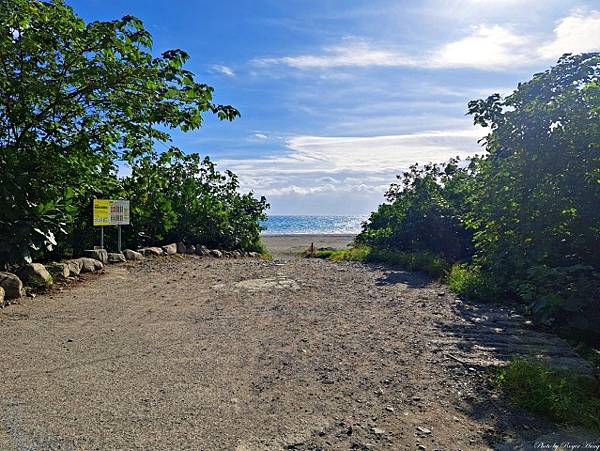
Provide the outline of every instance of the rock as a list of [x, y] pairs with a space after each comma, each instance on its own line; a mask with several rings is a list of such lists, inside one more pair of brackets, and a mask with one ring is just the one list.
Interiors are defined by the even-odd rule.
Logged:
[[0, 308], [4, 306], [5, 304], [5, 292], [4, 288], [0, 287]]
[[108, 263], [112, 264], [117, 263], [121, 263], [126, 262], [126, 258], [123, 253], [108, 253]]
[[196, 253], [197, 255], [206, 256], [210, 256], [211, 254], [210, 250], [205, 246], [203, 245], [197, 244], [196, 247]]
[[71, 272], [68, 263], [61, 263], [53, 262], [46, 265], [46, 268], [53, 278], [59, 280], [63, 280], [71, 276]]
[[428, 435], [432, 433], [433, 432], [429, 429], [428, 428], [419, 426], [418, 428], [417, 426], [417, 430], [422, 433]]
[[210, 255], [216, 258], [221, 258], [223, 257], [223, 253], [221, 251], [214, 249], [216, 250], [210, 250]]
[[127, 261], [135, 261], [142, 260], [145, 258], [143, 254], [129, 249], [124, 249], [123, 253], [124, 256]]
[[43, 264], [37, 263], [31, 263], [21, 267], [16, 271], [16, 275], [27, 285], [35, 288], [48, 286], [53, 284], [52, 277]]
[[256, 252], [249, 252], [248, 255], [250, 257], [255, 258], [259, 256], [260, 254]]
[[385, 434], [385, 430], [384, 430], [380, 428], [374, 427], [370, 430], [376, 435], [381, 435]]
[[186, 247], [186, 253], [189, 254], [195, 254], [196, 252], [196, 247], [194, 245], [190, 245]]
[[75, 276], [80, 274], [82, 267], [82, 262], [77, 259], [73, 259], [65, 262], [68, 265], [70, 273], [70, 276]]
[[221, 251], [223, 255], [223, 257], [227, 258], [231, 258], [232, 257], [232, 253], [233, 252], [229, 251], [223, 250], [225, 251]]
[[162, 250], [168, 255], [173, 255], [177, 254], [178, 249], [177, 248], [177, 244], [168, 244], [170, 245], [166, 245], [162, 246]]
[[236, 258], [241, 258], [243, 256], [241, 252], [236, 250], [232, 252], [232, 257], [238, 259]]
[[0, 287], [4, 289], [5, 295], [5, 299], [10, 300], [19, 298], [25, 295], [25, 291], [22, 282], [18, 276], [14, 274], [6, 272], [0, 272]]
[[177, 253], [182, 254], [186, 254], [188, 253], [187, 246], [186, 244], [182, 242], [178, 242], [176, 245], [176, 249]]
[[151, 257], [160, 256], [164, 255], [164, 250], [158, 247], [146, 247], [148, 248], [143, 248], [138, 250], [138, 252], [142, 254], [145, 257]]
[[80, 257], [82, 258], [75, 259], [80, 265], [82, 273], [89, 272], [94, 272], [103, 268], [104, 264], [100, 261], [92, 258], [86, 257]]
[[84, 256], [90, 258], [97, 260], [105, 264], [108, 262], [108, 252], [104, 249], [94, 249], [90, 250], [85, 250], [84, 252]]

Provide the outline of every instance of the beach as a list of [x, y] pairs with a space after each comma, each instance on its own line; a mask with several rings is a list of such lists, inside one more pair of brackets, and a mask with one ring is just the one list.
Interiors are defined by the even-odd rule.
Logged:
[[313, 243], [316, 248], [325, 247], [330, 247], [338, 249], [346, 248], [351, 245], [356, 235], [354, 234], [282, 234], [280, 235], [263, 235], [262, 239], [265, 243], [269, 252], [275, 257], [279, 257], [284, 258], [298, 255], [309, 247]]

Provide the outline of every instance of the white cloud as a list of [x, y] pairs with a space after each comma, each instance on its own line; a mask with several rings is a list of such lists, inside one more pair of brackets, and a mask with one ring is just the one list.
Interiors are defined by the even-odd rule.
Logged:
[[328, 166], [337, 170], [344, 169], [363, 170], [380, 170], [384, 168], [393, 168], [406, 167], [416, 161], [441, 161], [446, 159], [454, 153], [465, 153], [465, 149], [473, 149], [472, 145], [466, 144], [475, 142], [482, 134], [480, 130], [474, 129], [441, 132], [437, 131], [409, 134], [366, 137], [340, 137], [298, 136], [288, 139], [287, 145], [297, 157], [301, 157], [304, 161], [319, 162], [319, 166]]
[[[384, 200], [382, 196], [397, 175], [414, 163], [441, 162], [453, 156], [466, 157], [483, 151], [476, 141], [485, 133], [481, 128], [463, 129], [406, 134], [362, 137], [342, 136], [337, 137], [317, 136], [292, 136], [286, 140], [287, 154], [249, 159], [231, 159], [218, 161], [219, 166], [233, 170], [239, 177], [244, 191], [251, 190], [276, 202], [278, 210], [287, 208], [283, 199], [295, 199], [294, 205], [304, 208], [302, 199], [316, 196], [323, 201], [337, 199], [347, 193], [352, 200], [359, 196], [368, 203], [360, 208], [368, 211]], [[316, 204], [311, 204], [311, 208], [319, 208]], [[323, 209], [322, 214], [328, 213]]]
[[600, 49], [600, 11], [595, 11], [585, 15], [580, 12], [568, 17], [562, 18], [554, 30], [554, 40], [539, 49], [539, 53], [542, 58], [551, 59], [555, 59], [566, 53], [581, 53], [585, 52], [596, 51]]
[[254, 137], [258, 139], [264, 140], [268, 139], [268, 136], [266, 134], [260, 133], [256, 133], [255, 132]]
[[256, 59], [251, 62], [257, 66], [266, 66], [278, 64], [304, 70], [350, 67], [404, 67], [449, 68], [470, 67], [482, 69], [494, 69], [526, 65], [531, 62], [529, 51], [531, 45], [530, 38], [515, 33], [506, 27], [481, 25], [473, 28], [470, 34], [458, 40], [445, 44], [434, 50], [417, 57], [392, 49], [380, 48], [364, 40], [346, 39], [339, 45], [324, 48], [320, 54], [311, 55], [287, 56], [279, 58], [268, 58]]
[[474, 28], [471, 34], [461, 39], [444, 45], [433, 53], [424, 64], [430, 67], [439, 68], [473, 67], [490, 68], [502, 68], [527, 65], [531, 62], [529, 53], [532, 42], [529, 37], [517, 34], [507, 28], [497, 25], [491, 27], [483, 25]]
[[335, 46], [325, 47], [322, 54], [318, 55], [310, 55], [288, 56], [277, 58], [261, 58], [255, 59], [251, 62], [258, 66], [262, 66], [276, 64], [282, 64], [299, 69], [328, 68], [341, 67], [397, 66], [416, 65], [416, 61], [400, 53], [390, 50], [380, 49], [373, 47], [368, 41], [351, 38], [347, 38], [339, 45]]
[[232, 78], [236, 75], [233, 69], [227, 66], [223, 65], [211, 65], [210, 67], [211, 71], [225, 75]]
[[[423, 52], [422, 55], [410, 54], [393, 48], [376, 45], [363, 39], [346, 38], [339, 45], [324, 47], [319, 53], [275, 58], [259, 58], [252, 61], [255, 66], [283, 65], [302, 70], [314, 69], [384, 67], [417, 67], [434, 69], [455, 68], [470, 68], [486, 70], [503, 70], [516, 67], [526, 67], [555, 60], [564, 53], [576, 53], [600, 50], [600, 11], [592, 11], [585, 14], [580, 11], [560, 20], [550, 39], [544, 39], [541, 34], [525, 34], [507, 26], [482, 24], [475, 26], [463, 37]], [[479, 3], [488, 3], [484, 0], [479, 0]]]

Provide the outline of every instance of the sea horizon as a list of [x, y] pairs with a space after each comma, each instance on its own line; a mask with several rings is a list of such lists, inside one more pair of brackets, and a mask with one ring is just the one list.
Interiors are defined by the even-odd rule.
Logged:
[[270, 215], [267, 220], [260, 224], [267, 228], [261, 232], [264, 235], [295, 235], [328, 234], [341, 235], [350, 234], [354, 235], [359, 233], [362, 229], [362, 224], [368, 217], [368, 215]]

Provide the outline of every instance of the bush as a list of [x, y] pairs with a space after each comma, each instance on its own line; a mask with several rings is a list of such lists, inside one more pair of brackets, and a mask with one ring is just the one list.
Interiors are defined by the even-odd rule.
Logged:
[[420, 167], [417, 163], [400, 177], [401, 183], [392, 184], [385, 197], [390, 203], [382, 204], [377, 211], [373, 212], [356, 239], [357, 243], [377, 248], [438, 255], [444, 260], [452, 262], [469, 258], [472, 254], [472, 232], [468, 230], [464, 222], [464, 216], [467, 210], [471, 179], [470, 175], [476, 168], [476, 160], [465, 166], [457, 159], [445, 164], [430, 164]]
[[[117, 20], [87, 23], [61, 0], [36, 1], [13, 0], [0, 2], [0, 26], [6, 32], [0, 33], [0, 61], [5, 69], [0, 76], [3, 95], [0, 100], [0, 267], [37, 259], [58, 259], [97, 244], [97, 230], [91, 223], [91, 203], [94, 198], [130, 198], [132, 202], [132, 233], [124, 233], [125, 246], [183, 240], [227, 248], [259, 250], [260, 221], [267, 206], [265, 199], [238, 193], [238, 180], [231, 172], [219, 173], [209, 160], [171, 148], [162, 158], [153, 146], [171, 141], [169, 130], [177, 129], [184, 132], [200, 128], [206, 114], [215, 114], [220, 120], [232, 120], [240, 115], [236, 108], [213, 102], [213, 88], [196, 80], [194, 73], [184, 68], [188, 56], [183, 50], [167, 50], [158, 56], [152, 49], [152, 38], [139, 19], [129, 15]], [[132, 175], [123, 180], [118, 175], [119, 166], [131, 167]]]
[[422, 272], [432, 277], [437, 278], [443, 277], [446, 273], [448, 269], [448, 263], [440, 257], [430, 253], [424, 252], [404, 252], [388, 249], [381, 249], [358, 245], [349, 249], [339, 250], [321, 250], [316, 252], [315, 256], [319, 258], [325, 258], [334, 261], [343, 261], [345, 260], [378, 263], [384, 263], [396, 266], [405, 270], [410, 271]]
[[496, 300], [499, 294], [499, 290], [496, 286], [491, 275], [484, 273], [478, 266], [471, 266], [464, 264], [454, 264], [451, 269], [447, 278], [447, 282], [451, 291], [462, 296], [467, 300], [482, 301], [489, 301]]
[[520, 359], [514, 359], [507, 368], [501, 370], [494, 380], [498, 386], [504, 389], [514, 402], [533, 413], [547, 418], [554, 421], [584, 426], [600, 432], [600, 399], [598, 395], [600, 387], [597, 381], [568, 373], [553, 371], [538, 363]]
[[219, 172], [208, 157], [202, 158], [197, 154], [186, 155], [178, 149], [172, 148], [159, 155], [146, 156], [134, 166], [131, 175], [123, 180], [125, 195], [132, 200], [132, 232], [129, 239], [132, 246], [181, 241], [193, 244], [200, 243], [210, 247], [251, 251], [262, 251], [260, 240], [260, 221], [266, 219], [265, 212], [268, 205], [264, 197], [257, 199], [251, 194], [242, 194], [238, 192], [239, 185], [237, 177], [229, 171]]
[[[489, 132], [482, 141], [488, 154], [465, 161], [452, 160], [445, 164], [413, 165], [386, 194], [386, 202], [373, 212], [356, 241], [379, 251], [385, 260], [388, 251], [417, 255], [432, 254], [456, 265], [450, 272], [448, 279], [452, 289], [470, 299], [495, 299], [533, 304], [534, 317], [566, 336], [581, 338], [588, 342], [600, 342], [600, 314], [597, 309], [600, 276], [600, 166], [600, 53], [587, 53], [579, 55], [563, 55], [555, 66], [520, 84], [512, 94], [504, 98], [497, 94], [469, 102], [468, 111], [476, 124], [488, 128]], [[400, 259], [407, 267], [428, 265], [424, 262], [413, 263], [403, 255]]]

